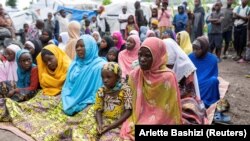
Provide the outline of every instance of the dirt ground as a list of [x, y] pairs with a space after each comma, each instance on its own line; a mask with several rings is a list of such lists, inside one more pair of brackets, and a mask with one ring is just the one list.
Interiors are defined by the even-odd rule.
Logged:
[[[225, 80], [230, 82], [230, 84], [228, 92], [225, 96], [225, 98], [229, 101], [230, 105], [230, 107], [229, 112], [225, 113], [226, 114], [231, 116], [232, 120], [232, 124], [243, 125], [249, 124], [250, 125], [250, 95], [250, 78], [245, 78], [245, 76], [243, 76], [249, 72], [250, 72], [250, 63], [245, 63], [241, 64], [237, 63], [230, 58], [224, 60], [220, 63], [219, 64], [219, 70], [220, 74], [219, 75]], [[7, 131], [1, 130], [0, 131], [0, 141], [23, 141], [23, 140], [12, 133]]]
[[224, 98], [228, 100], [230, 104], [230, 108], [228, 113], [224, 113], [230, 115], [232, 119], [232, 124], [243, 125], [250, 125], [250, 97], [250, 78], [245, 78], [245, 76], [243, 76], [249, 72], [250, 72], [250, 63], [246, 63], [240, 64], [235, 62], [231, 59], [226, 59], [228, 60], [224, 60], [219, 64], [219, 68], [220, 76], [230, 83], [229, 89]]

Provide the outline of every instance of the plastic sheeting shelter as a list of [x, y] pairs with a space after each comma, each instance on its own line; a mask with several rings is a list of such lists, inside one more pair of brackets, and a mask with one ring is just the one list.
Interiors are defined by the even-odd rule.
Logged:
[[70, 20], [75, 20], [80, 22], [82, 19], [83, 15], [87, 15], [89, 20], [94, 16], [96, 16], [96, 12], [95, 11], [87, 10], [81, 10], [70, 8], [65, 7], [61, 6], [59, 6], [57, 10], [59, 10], [63, 9], [69, 11], [73, 12], [72, 13], [72, 16]]

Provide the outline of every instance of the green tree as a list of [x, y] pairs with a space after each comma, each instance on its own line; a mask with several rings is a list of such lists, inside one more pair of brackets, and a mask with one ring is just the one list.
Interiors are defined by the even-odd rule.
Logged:
[[108, 5], [112, 3], [112, 1], [110, 0], [103, 0], [102, 4], [104, 5]]
[[17, 0], [7, 0], [6, 3], [6, 5], [11, 6], [13, 8], [17, 7], [16, 6], [16, 4]]

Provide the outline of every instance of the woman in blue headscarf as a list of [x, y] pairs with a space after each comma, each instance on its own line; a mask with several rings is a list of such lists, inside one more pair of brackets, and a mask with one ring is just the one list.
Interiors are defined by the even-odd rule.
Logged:
[[174, 40], [175, 42], [176, 40], [176, 36], [175, 32], [169, 29], [165, 30], [167, 31], [164, 31], [161, 38], [164, 39], [170, 38]]
[[193, 43], [193, 53], [190, 54], [189, 57], [197, 69], [196, 71], [197, 73], [199, 87], [200, 91], [200, 95], [202, 100], [207, 108], [211, 105], [216, 102], [220, 99], [219, 90], [218, 70], [217, 60], [216, 56], [208, 52], [209, 47], [209, 43], [207, 38], [205, 36], [201, 36], [196, 39]]
[[27, 100], [31, 98], [36, 94], [39, 84], [38, 75], [38, 71], [37, 67], [32, 61], [32, 57], [29, 51], [24, 49], [22, 49], [16, 53], [16, 61], [18, 65], [17, 73], [18, 79], [17, 84], [17, 88], [10, 90], [7, 96], [8, 97], [12, 98], [11, 99], [19, 102]]
[[66, 80], [63, 87], [62, 92], [63, 111], [68, 115], [73, 115], [78, 112], [86, 108], [89, 104], [93, 104], [95, 101], [95, 95], [99, 87], [103, 86], [101, 75], [102, 68], [103, 66], [106, 62], [105, 60], [98, 56], [98, 48], [95, 40], [92, 36], [88, 35], [82, 35], [78, 41], [75, 47], [76, 53], [77, 54], [68, 71], [67, 75]]

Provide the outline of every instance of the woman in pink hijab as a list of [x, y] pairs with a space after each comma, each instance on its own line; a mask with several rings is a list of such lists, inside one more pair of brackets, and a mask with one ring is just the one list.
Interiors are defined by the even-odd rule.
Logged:
[[146, 34], [146, 37], [156, 37], [156, 35], [154, 31], [150, 30], [148, 30]]
[[126, 45], [125, 47], [126, 42], [123, 38], [121, 33], [118, 31], [117, 31], [113, 33], [112, 36], [114, 43], [119, 52], [125, 49], [126, 49]]
[[166, 47], [163, 41], [155, 37], [148, 37], [142, 44], [139, 50], [138, 54], [138, 58], [140, 67], [132, 71], [129, 78], [128, 83], [133, 93], [133, 101], [132, 114], [130, 118], [124, 123], [121, 129], [120, 134], [123, 139], [129, 140], [134, 140], [134, 133], [135, 125], [171, 125], [182, 124], [182, 114], [180, 99], [180, 93], [178, 87], [178, 83], [176, 79], [175, 75], [171, 70], [166, 67], [167, 59], [167, 54]]
[[5, 50], [5, 54], [7, 61], [0, 65], [0, 82], [7, 81], [16, 81], [18, 80], [17, 73], [17, 64], [15, 58], [17, 50], [18, 51], [22, 49], [18, 46], [14, 44], [12, 44], [8, 46]]
[[1, 63], [0, 66], [0, 98], [5, 97], [9, 92], [8, 90], [15, 88], [16, 88], [16, 83], [18, 79], [17, 72], [17, 70], [18, 66], [15, 57], [16, 59], [16, 53], [22, 49], [18, 46], [14, 44], [10, 44], [5, 50], [5, 54], [7, 61]]
[[127, 39], [126, 45], [126, 49], [120, 52], [118, 58], [118, 63], [121, 68], [122, 72], [122, 78], [125, 78], [125, 80], [133, 68], [132, 67], [132, 63], [137, 60], [138, 60], [138, 51], [140, 48], [140, 40], [139, 36], [135, 35], [130, 35]]

